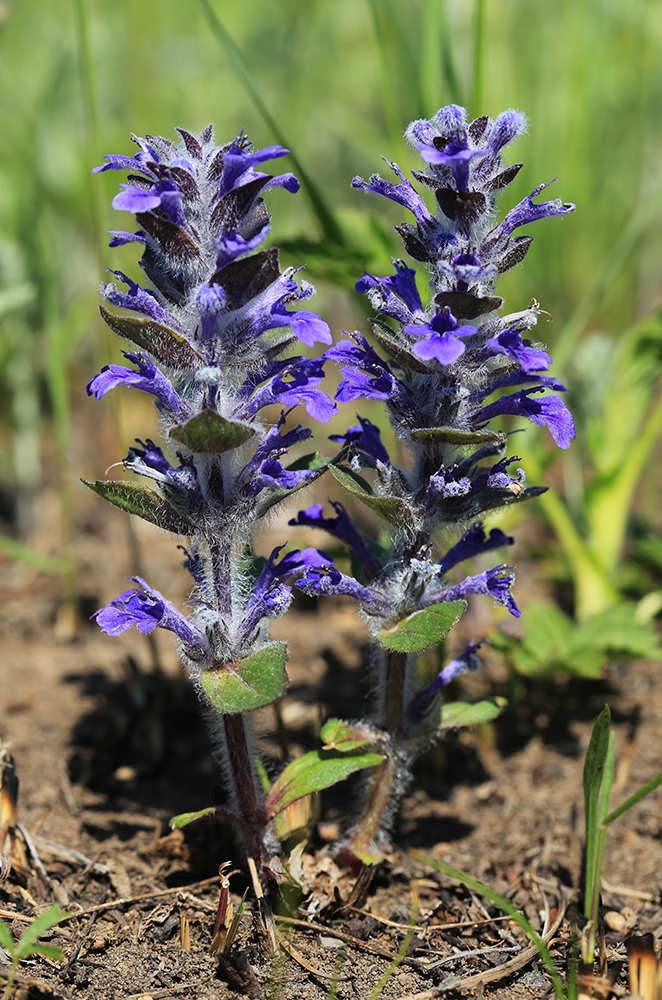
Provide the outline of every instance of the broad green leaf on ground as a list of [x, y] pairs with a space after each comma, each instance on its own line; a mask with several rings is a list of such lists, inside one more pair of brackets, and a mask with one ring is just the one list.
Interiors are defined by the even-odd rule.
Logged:
[[171, 829], [177, 829], [182, 828], [203, 818], [217, 813], [217, 807], [208, 807], [203, 809], [191, 812], [183, 813], [171, 818], [169, 824]]
[[439, 603], [421, 611], [415, 612], [392, 627], [382, 629], [378, 635], [380, 642], [389, 649], [405, 653], [418, 652], [436, 644], [444, 638], [462, 616], [467, 606], [464, 600]]
[[205, 410], [192, 418], [185, 424], [174, 427], [170, 432], [170, 437], [194, 452], [219, 454], [238, 447], [251, 438], [255, 432], [254, 428], [239, 422], [227, 420], [219, 414], [210, 410]]
[[334, 477], [344, 488], [388, 523], [398, 528], [413, 528], [414, 523], [410, 509], [402, 498], [394, 496], [379, 496], [374, 494], [367, 482], [347, 469], [332, 465], [330, 469]]
[[354, 726], [337, 719], [329, 719], [322, 728], [320, 735], [324, 750], [336, 750], [343, 753], [351, 752], [375, 742], [375, 736], [363, 733], [360, 726]]
[[311, 751], [288, 764], [272, 786], [267, 797], [265, 805], [268, 818], [272, 819], [298, 799], [333, 785], [359, 770], [376, 766], [384, 759], [380, 754], [364, 752], [343, 753], [337, 750], [322, 750]]
[[92, 482], [81, 480], [91, 490], [112, 504], [128, 513], [139, 517], [165, 530], [182, 535], [190, 534], [193, 526], [172, 507], [172, 505], [153, 489], [146, 485], [119, 481], [100, 481]]
[[99, 307], [102, 318], [115, 333], [147, 351], [158, 361], [170, 367], [193, 368], [204, 365], [204, 360], [195, 350], [184, 336], [152, 319], [141, 319], [134, 317], [118, 316], [108, 311], [103, 305]]
[[260, 708], [273, 702], [284, 693], [288, 681], [285, 669], [287, 658], [287, 644], [283, 642], [273, 642], [246, 658], [221, 665], [216, 669], [204, 670], [201, 676], [201, 686], [213, 707], [218, 711], [225, 714], [235, 714]]
[[659, 659], [662, 655], [657, 633], [652, 625], [636, 621], [636, 605], [622, 603], [576, 624], [553, 603], [534, 602], [526, 608], [525, 633], [521, 642], [511, 648], [511, 641], [498, 638], [495, 644], [509, 648], [509, 658], [518, 673], [530, 676], [563, 673], [589, 678], [600, 677], [609, 659], [618, 656], [626, 656]]

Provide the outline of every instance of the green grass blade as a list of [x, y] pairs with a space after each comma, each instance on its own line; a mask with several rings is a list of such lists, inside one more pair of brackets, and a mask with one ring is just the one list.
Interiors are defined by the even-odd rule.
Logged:
[[598, 807], [605, 766], [609, 751], [610, 737], [610, 710], [606, 704], [594, 725], [586, 754], [583, 773], [584, 806], [585, 814], [585, 915], [590, 918], [593, 894], [596, 878], [596, 867], [599, 831]]
[[500, 909], [522, 928], [531, 941], [535, 945], [552, 981], [554, 990], [558, 1000], [566, 1000], [562, 982], [553, 960], [542, 938], [532, 926], [524, 915], [514, 907], [512, 903], [494, 890], [467, 874], [431, 857], [420, 851], [415, 850], [411, 852], [413, 858], [435, 871], [445, 875], [458, 881], [477, 894], [487, 899]]
[[472, 119], [484, 113], [483, 105], [484, 75], [486, 40], [485, 26], [486, 12], [486, 0], [476, 0], [474, 31], [473, 75], [472, 84]]
[[0, 533], [0, 553], [43, 572], [58, 576], [62, 573], [63, 565], [60, 559], [42, 552], [12, 537]]
[[420, 81], [419, 85], [425, 114], [428, 118], [435, 113], [441, 105], [449, 103], [465, 104], [455, 67], [452, 39], [445, 8], [445, 0], [424, 0], [422, 22], [421, 56], [419, 75]]
[[387, 125], [388, 132], [391, 143], [395, 149], [401, 148], [400, 143], [402, 130], [395, 86], [395, 78], [390, 68], [386, 44], [379, 7], [377, 0], [367, 0], [372, 19], [379, 58], [379, 81], [382, 105]]
[[45, 911], [28, 926], [21, 936], [15, 947], [14, 952], [15, 957], [20, 960], [26, 957], [34, 950], [33, 947], [41, 935], [52, 928], [64, 918], [68, 915], [57, 905], [53, 905], [49, 909]]
[[[249, 94], [256, 108], [280, 145], [290, 149], [292, 148], [270, 111], [239, 49], [213, 10], [208, 0], [199, 0], [200, 6], [213, 34], [225, 52], [237, 75]], [[326, 237], [333, 242], [344, 247], [348, 242], [342, 227], [335, 214], [328, 204], [321, 191], [303, 167], [295, 153], [291, 152], [291, 158], [303, 186], [310, 200], [314, 212]]]
[[395, 957], [370, 994], [367, 1000], [377, 1000], [386, 985], [388, 981], [397, 969], [406, 955], [411, 943], [416, 927], [416, 923], [418, 915], [418, 895], [416, 887], [412, 885], [412, 908], [410, 918], [408, 924], [408, 930], [402, 943]]
[[662, 770], [657, 775], [644, 785], [636, 792], [626, 800], [623, 804], [606, 816], [603, 825], [608, 826], [625, 812], [637, 804], [645, 797], [662, 784]]

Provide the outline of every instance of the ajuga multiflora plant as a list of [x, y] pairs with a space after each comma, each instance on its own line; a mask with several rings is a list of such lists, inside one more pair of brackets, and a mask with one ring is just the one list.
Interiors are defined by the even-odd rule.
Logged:
[[389, 164], [399, 180], [394, 185], [374, 174], [367, 182], [355, 177], [353, 187], [395, 201], [413, 214], [414, 222], [396, 226], [408, 254], [424, 266], [429, 283], [429, 299], [421, 300], [414, 270], [401, 260], [394, 260], [394, 273], [380, 278], [366, 273], [357, 284], [377, 312], [371, 327], [382, 354], [357, 332], [333, 346], [325, 355], [343, 366], [337, 401], [345, 403], [361, 398], [383, 400], [407, 461], [401, 468], [392, 462], [373, 423], [361, 417], [345, 434], [334, 437], [344, 445], [344, 460], [331, 467], [336, 479], [386, 523], [391, 545], [384, 547], [363, 538], [340, 502], [329, 517], [318, 503], [302, 511], [292, 523], [322, 528], [348, 545], [354, 557], [354, 579], [340, 573], [332, 564], [309, 566], [296, 585], [309, 593], [342, 593], [357, 596], [372, 637], [371, 666], [376, 682], [376, 700], [368, 722], [326, 724], [338, 746], [372, 746], [383, 758], [369, 780], [364, 808], [344, 849], [345, 857], [370, 863], [380, 856], [380, 843], [415, 756], [445, 728], [489, 719], [500, 711], [501, 699], [444, 705], [440, 692], [455, 676], [478, 665], [475, 653], [481, 642], [472, 641], [462, 654], [430, 677], [430, 659], [419, 654], [443, 639], [465, 610], [468, 595], [484, 594], [520, 617], [512, 591], [513, 567], [502, 563], [472, 576], [454, 572], [467, 560], [512, 545], [513, 539], [496, 527], [487, 532], [482, 523], [486, 512], [540, 494], [541, 488], [527, 488], [516, 456], [507, 457], [506, 416], [523, 417], [548, 427], [557, 446], [567, 448], [575, 435], [572, 417], [558, 394], [564, 387], [546, 373], [552, 361], [544, 346], [529, 339], [540, 309], [536, 304], [517, 314], [499, 315], [504, 301], [495, 293], [496, 278], [523, 260], [533, 237], [515, 234], [522, 225], [571, 212], [575, 206], [558, 201], [534, 202], [544, 184], [509, 211], [499, 223], [495, 218], [496, 197], [515, 177], [523, 164], [503, 165], [500, 151], [526, 129], [525, 116], [514, 110], [468, 122], [464, 109], [453, 105], [441, 109], [432, 120], [412, 122], [405, 136], [419, 151], [428, 168], [412, 175], [429, 193], [433, 210], [395, 164]]
[[[319, 474], [319, 464], [310, 456], [285, 466], [287, 449], [311, 436], [310, 428], [287, 425], [292, 408], [301, 404], [316, 421], [327, 422], [337, 407], [320, 388], [323, 361], [282, 355], [296, 344], [333, 343], [328, 325], [314, 313], [289, 308], [312, 295], [312, 286], [295, 280], [295, 269], [280, 270], [277, 248], [259, 249], [269, 233], [269, 217], [261, 195], [275, 185], [295, 193], [299, 183], [291, 173], [275, 176], [260, 172], [260, 166], [289, 152], [278, 145], [255, 151], [244, 135], [219, 148], [210, 126], [197, 137], [181, 128], [179, 144], [160, 137], [134, 138], [140, 150], [132, 157], [111, 154], [97, 170], [129, 170], [127, 182], [112, 203], [115, 209], [136, 215], [137, 232], [114, 231], [111, 247], [135, 242], [143, 249], [140, 264], [150, 286], [144, 289], [120, 272], [113, 272], [126, 289], [111, 283], [101, 287], [108, 304], [129, 312], [120, 315], [101, 306], [102, 317], [113, 331], [133, 345], [124, 355], [129, 365], [109, 364], [86, 387], [98, 399], [115, 386], [131, 386], [154, 396], [165, 450], [148, 438], [129, 448], [123, 467], [151, 482], [99, 481], [87, 485], [110, 502], [186, 540], [183, 565], [191, 576], [194, 596], [187, 616], [142, 578], [93, 616], [103, 631], [116, 636], [135, 626], [141, 633], [166, 628], [179, 640], [179, 655], [202, 700], [228, 793], [227, 808], [210, 808], [176, 818], [178, 826], [210, 813], [229, 818], [242, 836], [259, 873], [267, 881], [272, 820], [296, 798], [381, 759], [370, 752], [301, 759], [269, 789], [254, 746], [250, 713], [277, 700], [286, 688], [286, 643], [269, 641], [268, 621], [283, 614], [291, 601], [290, 579], [327, 560], [314, 549], [284, 553], [277, 546], [266, 561], [253, 558], [248, 547], [255, 524], [275, 504]], [[274, 425], [266, 423], [262, 411], [273, 404], [281, 408]]]

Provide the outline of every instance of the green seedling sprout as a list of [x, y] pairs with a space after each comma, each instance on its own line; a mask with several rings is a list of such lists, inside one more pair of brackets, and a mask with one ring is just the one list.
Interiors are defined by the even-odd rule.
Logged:
[[60, 948], [52, 945], [38, 944], [38, 938], [68, 915], [57, 906], [53, 905], [38, 917], [28, 926], [19, 939], [15, 942], [7, 925], [0, 919], [0, 944], [8, 954], [11, 961], [4, 993], [3, 1000], [9, 1000], [12, 990], [18, 965], [25, 959], [35, 955], [61, 962], [63, 957]]
[[614, 735], [610, 730], [610, 709], [606, 704], [594, 726], [586, 756], [583, 776], [585, 811], [585, 864], [584, 881], [585, 899], [584, 914], [589, 921], [582, 935], [581, 956], [584, 963], [592, 965], [595, 955], [597, 922], [599, 910], [601, 874], [608, 826], [643, 799], [662, 783], [662, 771], [641, 787], [616, 809], [608, 813], [609, 802], [614, 776]]

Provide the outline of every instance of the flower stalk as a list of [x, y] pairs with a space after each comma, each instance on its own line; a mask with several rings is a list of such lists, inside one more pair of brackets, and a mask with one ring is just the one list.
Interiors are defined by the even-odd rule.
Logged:
[[319, 503], [300, 512], [293, 522], [323, 529], [350, 547], [356, 572], [352, 578], [343, 574], [328, 560], [323, 572], [310, 568], [295, 583], [307, 593], [340, 593], [354, 595], [370, 628], [377, 679], [376, 700], [369, 721], [352, 725], [356, 733], [372, 734], [386, 760], [375, 770], [364, 809], [343, 851], [361, 861], [378, 858], [383, 835], [413, 759], [446, 728], [492, 719], [503, 708], [503, 699], [455, 703], [443, 702], [443, 689], [459, 674], [478, 667], [477, 641], [431, 678], [422, 653], [443, 640], [465, 611], [469, 595], [484, 594], [518, 618], [521, 614], [512, 593], [513, 567], [505, 563], [466, 576], [466, 562], [515, 543], [499, 529], [484, 530], [489, 511], [539, 495], [545, 489], [527, 486], [524, 469], [510, 470], [520, 459], [508, 456], [504, 417], [521, 417], [547, 427], [558, 447], [568, 448], [575, 434], [573, 420], [560, 395], [565, 387], [547, 373], [552, 360], [544, 345], [530, 338], [540, 311], [536, 302], [523, 312], [501, 316], [502, 298], [496, 294], [496, 279], [524, 259], [533, 237], [516, 232], [526, 224], [571, 213], [575, 206], [557, 201], [534, 201], [547, 185], [540, 185], [499, 221], [495, 221], [497, 195], [514, 179], [523, 164], [505, 165], [501, 150], [526, 130], [523, 114], [510, 109], [492, 121], [486, 115], [469, 122], [464, 109], [450, 104], [428, 121], [414, 121], [406, 131], [406, 140], [420, 152], [426, 169], [412, 171], [414, 181], [432, 196], [434, 210], [393, 162], [396, 184], [377, 175], [352, 181], [355, 188], [399, 203], [413, 215], [413, 222], [396, 225], [408, 255], [424, 265], [430, 283], [428, 300], [421, 299], [414, 269], [397, 258], [392, 275], [363, 274], [356, 289], [367, 294], [376, 313], [371, 323], [377, 349], [358, 331], [329, 348], [324, 356], [342, 366], [336, 400], [343, 404], [362, 398], [381, 400], [409, 461], [399, 468], [392, 462], [374, 425], [364, 418], [334, 439], [344, 447], [331, 472], [345, 489], [387, 523], [392, 545], [384, 549], [360, 535], [341, 503], [332, 504], [338, 516], [328, 517]]

